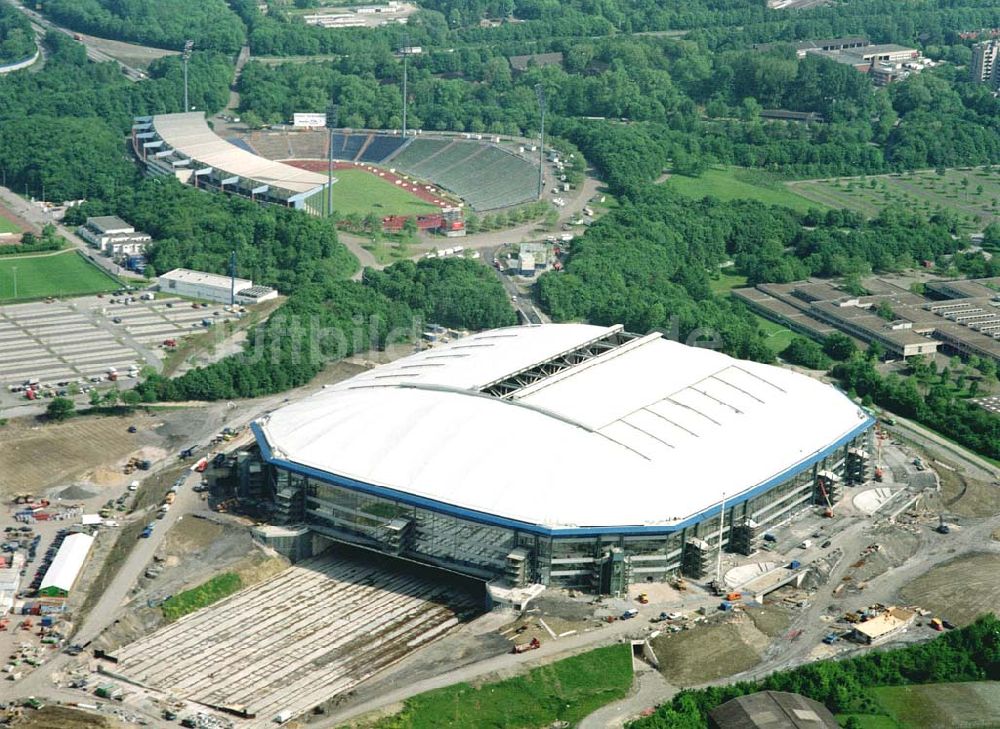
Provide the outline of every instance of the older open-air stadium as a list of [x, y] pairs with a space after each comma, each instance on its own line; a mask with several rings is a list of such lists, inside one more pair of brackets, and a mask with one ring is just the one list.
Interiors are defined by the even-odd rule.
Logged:
[[[407, 175], [415, 180], [431, 182], [461, 199], [474, 210], [481, 211], [504, 208], [537, 199], [538, 162], [497, 145], [494, 139], [436, 137], [431, 134], [405, 138], [395, 134], [383, 132], [340, 132], [333, 133], [333, 158], [339, 162], [374, 165]], [[256, 131], [235, 142], [269, 159], [286, 161], [325, 160], [329, 154], [328, 133], [321, 131]]]
[[253, 425], [263, 462], [265, 483], [276, 504], [276, 522], [307, 525], [314, 534], [516, 587], [538, 584], [580, 587], [602, 593], [621, 593], [629, 583], [665, 580], [680, 571], [697, 579], [711, 572], [720, 538], [727, 549], [750, 554], [763, 530], [812, 505], [827, 506], [841, 497], [843, 484], [867, 480], [873, 419], [834, 387], [797, 373], [671, 342], [657, 334], [633, 335], [618, 327], [564, 324], [518, 327], [482, 332], [375, 368], [270, 414]]
[[[151, 174], [175, 176], [185, 183], [242, 195], [259, 201], [290, 206], [320, 214], [328, 182], [325, 165], [331, 151], [331, 137], [326, 131], [260, 131], [227, 140], [216, 135], [200, 112], [137, 117], [132, 132], [133, 149]], [[444, 207], [453, 203], [427, 195], [423, 183], [431, 183], [455, 196], [476, 211], [501, 209], [537, 199], [538, 163], [498, 145], [495, 139], [469, 139], [429, 136], [403, 137], [395, 133], [339, 131], [332, 135], [332, 157], [340, 164], [356, 164], [387, 180], [386, 185], [401, 185], [418, 196]], [[388, 177], [374, 166], [393, 172]]]
[[306, 199], [325, 188], [329, 182], [326, 176], [269, 160], [223, 140], [211, 131], [202, 112], [189, 112], [136, 118], [132, 135], [134, 150], [151, 174], [175, 176], [183, 182], [232, 192], [253, 198], [304, 209]]

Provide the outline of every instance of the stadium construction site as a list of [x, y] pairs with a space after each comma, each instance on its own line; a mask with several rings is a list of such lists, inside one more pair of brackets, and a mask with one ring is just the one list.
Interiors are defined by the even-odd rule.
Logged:
[[[988, 505], [972, 479], [959, 482], [955, 466], [926, 461], [834, 387], [793, 372], [610, 327], [573, 324], [516, 327], [470, 334], [344, 378], [280, 406], [252, 423], [253, 439], [203, 463], [203, 495], [179, 493], [185, 530], [211, 521], [215, 543], [222, 529], [242, 536], [233, 553], [281, 554], [291, 565], [170, 623], [153, 607], [185, 587], [183, 560], [158, 550], [154, 577], [134, 587], [127, 612], [157, 615], [139, 628], [128, 618], [86, 647], [95, 656], [56, 677], [59, 687], [114, 692], [121, 708], [139, 716], [173, 716], [197, 727], [263, 727], [311, 713], [325, 726], [341, 725], [382, 696], [451, 671], [462, 682], [604, 644], [632, 640], [637, 668], [660, 670], [669, 684], [685, 687], [747, 670], [770, 670], [901, 641], [923, 640], [976, 614], [972, 605], [962, 612], [943, 586], [983, 568], [991, 534], [1000, 527], [1000, 498]], [[498, 463], [494, 444], [534, 444]], [[953, 513], [975, 493], [981, 519]], [[982, 590], [1000, 599], [1000, 587], [983, 585]], [[215, 561], [209, 575], [233, 568]]]
[[[214, 134], [201, 112], [136, 117], [132, 132], [132, 149], [151, 175], [169, 175], [194, 186], [236, 194], [263, 203], [283, 205], [319, 215], [324, 214], [327, 187], [338, 182], [327, 175], [329, 159], [339, 168], [349, 167], [363, 170], [391, 185], [441, 209], [449, 224], [460, 220], [464, 205], [477, 212], [502, 209], [538, 199], [539, 162], [529, 147], [496, 136], [415, 134], [403, 136], [397, 132], [336, 130], [330, 132], [313, 130], [256, 132], [226, 140]], [[461, 226], [450, 225], [449, 231], [462, 230]]]

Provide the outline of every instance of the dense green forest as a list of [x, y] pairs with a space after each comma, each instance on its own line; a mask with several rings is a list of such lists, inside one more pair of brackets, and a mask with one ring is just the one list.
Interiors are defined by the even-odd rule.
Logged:
[[26, 16], [4, 0], [0, 0], [0, 65], [23, 60], [32, 57], [36, 50], [34, 32]]
[[[43, 69], [38, 72], [21, 72], [0, 76], [0, 164], [9, 186], [21, 194], [53, 200], [88, 199], [111, 200], [119, 193], [126, 193], [139, 178], [126, 146], [125, 137], [135, 115], [176, 111], [184, 106], [180, 61], [172, 56], [151, 63], [147, 80], [138, 84], [128, 81], [113, 63], [96, 64], [88, 62], [84, 48], [64, 34], [54, 33], [45, 37], [49, 52]], [[189, 69], [191, 101], [200, 108], [215, 111], [225, 105], [232, 65], [223, 55], [197, 52], [191, 60]]]
[[244, 352], [204, 368], [198, 368], [172, 380], [153, 374], [137, 387], [144, 401], [201, 399], [212, 400], [258, 396], [281, 391], [308, 383], [326, 363], [363, 350], [379, 350], [387, 345], [417, 339], [425, 321], [458, 327], [489, 328], [514, 324], [515, 320], [501, 284], [477, 262], [462, 259], [442, 260], [429, 259], [418, 263], [400, 262], [380, 272], [366, 270], [363, 284], [322, 275], [312, 282], [300, 282], [279, 312], [253, 331]]
[[838, 661], [828, 660], [773, 674], [759, 681], [681, 691], [651, 716], [631, 723], [629, 729], [701, 729], [707, 725], [709, 711], [732, 698], [764, 690], [799, 693], [822, 703], [837, 713], [877, 713], [875, 702], [868, 692], [871, 687], [930, 683], [993, 680], [1000, 680], [1000, 621], [993, 614], [980, 618], [970, 626], [950, 632], [929, 643], [916, 644], [893, 650], [874, 650], [853, 658]]
[[187, 39], [193, 40], [198, 48], [233, 53], [239, 50], [245, 39], [245, 30], [239, 18], [230, 11], [224, 0], [52, 0], [43, 4], [43, 11], [55, 21], [70, 28], [101, 37], [133, 42], [180, 51]]

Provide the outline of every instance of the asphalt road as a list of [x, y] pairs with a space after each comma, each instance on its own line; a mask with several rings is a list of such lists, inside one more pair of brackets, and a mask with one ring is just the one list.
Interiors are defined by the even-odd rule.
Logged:
[[121, 69], [124, 76], [133, 81], [138, 81], [145, 78], [145, 74], [140, 70], [123, 63], [89, 44], [89, 37], [57, 25], [38, 13], [18, 3], [17, 6], [31, 21], [37, 32], [46, 32], [51, 31], [60, 32], [76, 38], [84, 45], [87, 56], [92, 61], [101, 63], [106, 62], [116, 63]]

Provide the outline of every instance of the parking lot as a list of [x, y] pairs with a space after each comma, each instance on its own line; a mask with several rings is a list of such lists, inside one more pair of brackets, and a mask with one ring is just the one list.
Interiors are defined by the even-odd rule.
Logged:
[[198, 305], [176, 298], [163, 298], [147, 301], [132, 297], [130, 302], [125, 298], [92, 296], [48, 303], [40, 302], [0, 307], [0, 383], [3, 387], [0, 405], [24, 401], [25, 393], [20, 389], [27, 381], [38, 380], [41, 394], [56, 394], [72, 383], [86, 386], [107, 380], [109, 372], [114, 367], [119, 378], [128, 381], [128, 368], [140, 368], [147, 365], [159, 369], [162, 364], [163, 342], [204, 328], [204, 321], [221, 322], [239, 315], [227, 312], [222, 305]]

